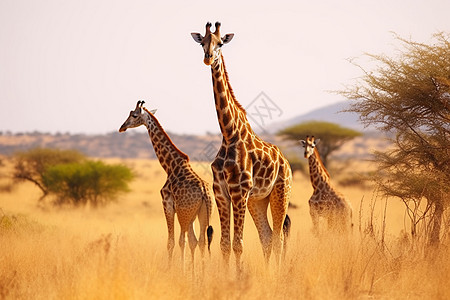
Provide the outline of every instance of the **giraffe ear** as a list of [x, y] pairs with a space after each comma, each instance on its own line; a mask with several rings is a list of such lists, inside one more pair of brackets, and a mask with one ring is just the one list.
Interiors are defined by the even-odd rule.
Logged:
[[320, 139], [315, 139], [314, 145], [315, 144], [316, 145], [320, 143]]
[[306, 143], [304, 140], [299, 140], [299, 142], [303, 145], [301, 146], [305, 147]]
[[202, 43], [203, 37], [200, 33], [191, 33], [191, 35], [195, 42], [196, 41], [198, 43]]
[[149, 113], [155, 114], [157, 110], [158, 109], [154, 109], [149, 111], [151, 112]]
[[229, 33], [231, 34], [227, 34], [223, 37], [222, 38], [222, 43], [225, 44], [229, 43], [232, 39], [234, 37], [234, 33]]

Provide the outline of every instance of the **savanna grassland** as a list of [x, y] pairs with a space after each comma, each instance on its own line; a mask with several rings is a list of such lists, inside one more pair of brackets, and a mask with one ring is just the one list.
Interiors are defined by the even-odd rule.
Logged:
[[[232, 259], [228, 270], [223, 264], [219, 245], [220, 231], [217, 209], [213, 209], [212, 222], [215, 231], [210, 258], [206, 256], [203, 264], [199, 251], [196, 252], [194, 272], [190, 269], [190, 256], [186, 247], [186, 272], [182, 271], [179, 246], [175, 247], [173, 266], [169, 269], [166, 250], [167, 232], [159, 191], [165, 180], [165, 174], [156, 160], [108, 159], [112, 163], [121, 162], [133, 168], [137, 176], [130, 186], [131, 192], [120, 197], [117, 202], [101, 209], [77, 208], [57, 208], [47, 205], [37, 205], [41, 192], [29, 182], [12, 185], [8, 175], [12, 167], [7, 160], [0, 169], [0, 299], [261, 299], [450, 299], [450, 251], [443, 246], [439, 251], [424, 252], [420, 246], [412, 244], [407, 234], [408, 224], [402, 204], [393, 199], [379, 199], [369, 183], [346, 186], [338, 185], [339, 190], [352, 202], [354, 228], [350, 238], [325, 236], [319, 239], [312, 236], [308, 200], [312, 192], [309, 179], [300, 173], [295, 175], [291, 202], [297, 207], [289, 209], [292, 225], [286, 260], [278, 267], [272, 259], [269, 266], [265, 265], [256, 229], [250, 216], [246, 217], [242, 274], [237, 277]], [[330, 170], [335, 182], [347, 182], [372, 168], [367, 162], [338, 164]], [[193, 166], [203, 178], [212, 181], [208, 165], [193, 162]], [[176, 240], [180, 229], [176, 222]]]

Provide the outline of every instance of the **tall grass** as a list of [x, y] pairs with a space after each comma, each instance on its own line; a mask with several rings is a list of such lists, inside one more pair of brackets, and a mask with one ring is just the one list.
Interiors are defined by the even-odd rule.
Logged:
[[306, 178], [300, 176], [295, 179], [293, 199], [298, 208], [289, 212], [292, 220], [291, 236], [286, 260], [278, 267], [273, 260], [266, 267], [255, 227], [250, 216], [246, 217], [244, 239], [243, 270], [239, 277], [235, 272], [233, 260], [228, 269], [222, 262], [219, 244], [220, 232], [217, 210], [214, 209], [212, 219], [216, 234], [213, 241], [211, 258], [205, 257], [203, 263], [200, 253], [196, 252], [194, 269], [192, 273], [188, 254], [184, 273], [180, 261], [180, 250], [176, 245], [173, 264], [169, 267], [166, 248], [167, 231], [158, 190], [166, 180], [157, 163], [145, 161], [127, 161], [140, 175], [130, 188], [134, 191], [117, 203], [100, 210], [79, 209], [44, 210], [36, 207], [35, 200], [40, 196], [33, 186], [25, 184], [16, 187], [13, 192], [0, 194], [0, 285], [0, 299], [239, 299], [357, 299], [384, 298], [441, 299], [450, 298], [450, 269], [449, 250], [444, 247], [432, 253], [416, 252], [405, 232], [402, 206], [389, 203], [385, 211], [385, 202], [375, 203], [371, 190], [354, 187], [342, 188], [342, 192], [351, 200], [354, 210], [354, 230], [350, 237], [324, 236], [318, 239], [312, 236], [307, 201], [312, 191]]

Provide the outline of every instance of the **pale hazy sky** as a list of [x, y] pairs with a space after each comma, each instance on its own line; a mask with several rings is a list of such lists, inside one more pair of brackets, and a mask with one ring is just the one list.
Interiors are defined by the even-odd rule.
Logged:
[[326, 91], [340, 89], [362, 73], [346, 59], [362, 56], [364, 52], [393, 55], [398, 45], [391, 32], [428, 44], [433, 33], [450, 30], [450, 0], [406, 1], [323, 0], [319, 1], [171, 1], [95, 0], [0, 0], [0, 131], [24, 132], [39, 131], [43, 132], [100, 133], [116, 132], [138, 100], [146, 100], [148, 109], [158, 109], [157, 115], [165, 130], [178, 133], [201, 133], [219, 131], [213, 98], [210, 68], [204, 65], [202, 48], [189, 36], [192, 31], [204, 33], [205, 21], [222, 21], [222, 33], [235, 33], [234, 39], [222, 48], [231, 83], [238, 100], [245, 108], [263, 91], [277, 107], [276, 114], [271, 116], [274, 123], [344, 99]]

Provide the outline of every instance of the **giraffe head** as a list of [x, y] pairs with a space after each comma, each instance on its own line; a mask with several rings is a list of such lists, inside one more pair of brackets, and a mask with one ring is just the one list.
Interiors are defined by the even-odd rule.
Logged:
[[307, 135], [306, 140], [307, 141], [303, 140], [300, 141], [305, 149], [304, 156], [304, 157], [308, 159], [310, 156], [314, 154], [314, 150], [317, 144], [319, 143], [320, 139], [315, 139], [315, 137], [314, 136], [310, 137], [308, 136]]
[[[144, 112], [143, 114], [142, 111], [142, 107], [145, 102], [146, 101], [138, 101], [135, 109], [131, 111], [128, 117], [121, 127], [120, 126], [119, 132], [123, 132], [127, 130], [129, 128], [134, 128], [145, 124]], [[157, 111], [152, 109], [151, 113], [153, 114]]]
[[221, 23], [216, 21], [215, 26], [215, 31], [212, 33], [210, 29], [212, 25], [209, 21], [206, 25], [206, 32], [204, 37], [199, 33], [191, 33], [191, 35], [196, 42], [200, 44], [203, 48], [204, 52], [204, 62], [206, 65], [210, 65], [220, 57], [221, 47], [225, 44], [230, 42], [234, 35], [233, 33], [227, 34], [221, 38], [220, 33], [220, 29]]

